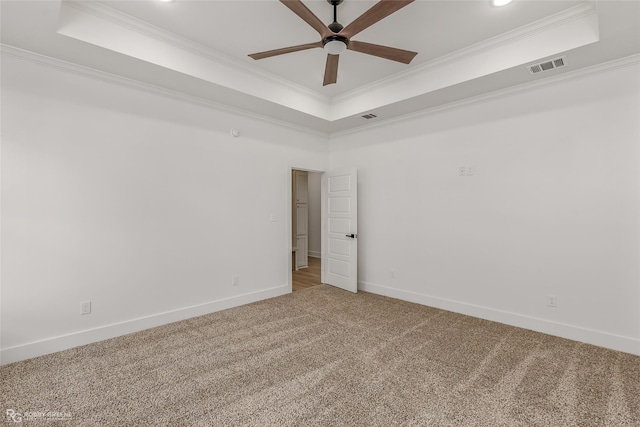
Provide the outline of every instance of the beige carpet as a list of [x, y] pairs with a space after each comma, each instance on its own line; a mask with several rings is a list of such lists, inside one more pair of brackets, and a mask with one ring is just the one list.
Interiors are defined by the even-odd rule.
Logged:
[[640, 426], [640, 357], [574, 342], [474, 318], [365, 293], [352, 294], [322, 285], [281, 297], [1, 367], [1, 390], [4, 407], [23, 415], [22, 425], [102, 426], [453, 426]]

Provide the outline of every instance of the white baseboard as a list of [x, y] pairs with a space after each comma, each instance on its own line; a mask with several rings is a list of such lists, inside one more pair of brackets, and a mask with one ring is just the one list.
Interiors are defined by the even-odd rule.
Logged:
[[308, 256], [311, 257], [317, 258], [321, 258], [321, 252], [312, 251], [308, 251]]
[[509, 312], [466, 303], [388, 287], [365, 282], [359, 282], [358, 289], [363, 291], [445, 310], [484, 319], [560, 337], [628, 353], [640, 356], [640, 339], [616, 335], [604, 332], [556, 322]]
[[211, 313], [290, 293], [291, 289], [288, 284], [259, 291], [213, 301], [205, 303], [147, 316], [64, 335], [3, 349], [0, 352], [0, 365], [3, 365], [88, 344], [115, 337]]

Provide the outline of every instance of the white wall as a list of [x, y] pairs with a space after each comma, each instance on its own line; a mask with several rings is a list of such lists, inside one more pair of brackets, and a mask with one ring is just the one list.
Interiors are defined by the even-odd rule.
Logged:
[[[518, 92], [448, 110], [332, 138], [329, 151], [324, 137], [54, 68], [2, 56], [2, 180], [1, 363], [21, 359], [288, 292], [289, 261], [290, 169], [318, 170], [350, 166], [359, 167], [359, 219], [360, 285], [362, 289], [640, 354], [640, 269], [639, 66], [631, 66]], [[80, 317], [80, 301], [93, 301], [93, 314]], [[459, 177], [459, 166], [475, 166], [474, 176]], [[549, 293], [558, 296], [558, 308], [545, 306]], [[231, 126], [242, 130], [240, 139], [229, 136]], [[240, 276], [240, 286], [231, 286], [232, 275]]]
[[[640, 354], [640, 172], [639, 161], [640, 127], [639, 65], [636, 60], [634, 65], [512, 93], [447, 110], [332, 138], [330, 150], [331, 168], [357, 166], [359, 175], [359, 283], [361, 289]], [[474, 166], [474, 176], [459, 176], [459, 166]], [[547, 307], [547, 295], [557, 296], [558, 308]]]
[[322, 174], [315, 172], [308, 172], [308, 203], [309, 215], [308, 222], [309, 244], [309, 255], [317, 258], [321, 257], [321, 188]]
[[[327, 138], [86, 76], [5, 56], [2, 60], [2, 343], [2, 364], [163, 323], [289, 292], [289, 236], [290, 172], [292, 166], [324, 171], [328, 162]], [[92, 300], [93, 313], [80, 316], [80, 301]], [[232, 126], [243, 132], [239, 139], [229, 136]], [[233, 275], [239, 276], [240, 285], [231, 286]]]

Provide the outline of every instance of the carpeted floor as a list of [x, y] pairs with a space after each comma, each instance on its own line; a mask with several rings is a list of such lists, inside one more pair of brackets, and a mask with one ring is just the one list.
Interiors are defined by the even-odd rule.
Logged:
[[10, 408], [23, 416], [22, 425], [109, 426], [487, 426], [640, 426], [640, 357], [366, 293], [353, 294], [323, 285], [280, 297], [1, 367], [2, 412]]

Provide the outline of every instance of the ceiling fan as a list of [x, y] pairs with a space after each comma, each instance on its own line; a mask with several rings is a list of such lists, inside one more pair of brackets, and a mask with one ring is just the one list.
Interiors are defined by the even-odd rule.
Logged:
[[319, 33], [321, 37], [321, 41], [256, 53], [248, 55], [256, 60], [319, 47], [324, 49], [327, 53], [327, 58], [323, 86], [336, 83], [337, 79], [339, 54], [348, 49], [354, 51], [408, 64], [418, 53], [410, 51], [374, 44], [351, 40], [353, 36], [395, 12], [414, 1], [415, 0], [381, 0], [368, 10], [345, 27], [337, 22], [337, 7], [344, 0], [326, 0], [334, 7], [334, 21], [327, 26], [299, 0], [279, 0]]

